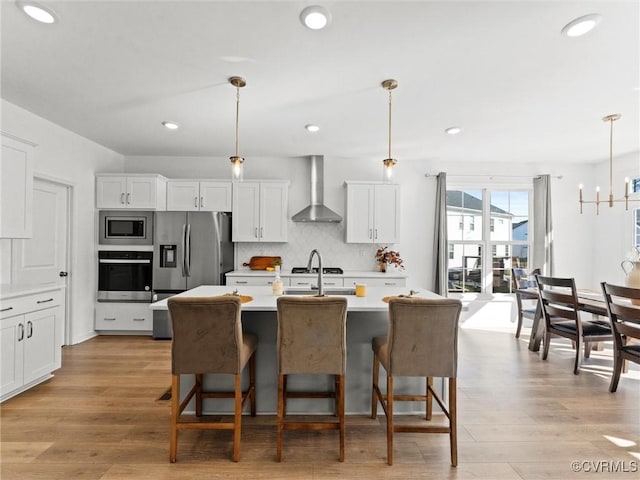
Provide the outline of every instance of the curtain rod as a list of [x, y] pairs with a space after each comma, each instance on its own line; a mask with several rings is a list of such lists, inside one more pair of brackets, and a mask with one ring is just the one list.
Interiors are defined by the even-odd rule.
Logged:
[[[540, 178], [541, 176], [540, 174], [531, 176], [532, 175], [503, 175], [497, 174], [499, 175], [483, 174], [457, 174], [459, 175], [453, 174], [447, 174], [448, 177], [488, 177], [489, 179], [498, 178]], [[424, 177], [437, 177], [437, 174], [426, 173]], [[561, 175], [557, 175], [555, 176], [551, 176], [551, 178], [560, 179], [564, 177]]]

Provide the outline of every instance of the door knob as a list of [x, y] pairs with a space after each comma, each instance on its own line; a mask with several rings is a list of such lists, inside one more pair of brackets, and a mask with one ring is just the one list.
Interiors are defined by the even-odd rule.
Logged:
[[66, 277], [68, 276], [68, 272], [64, 271], [60, 271], [62, 272], [59, 272], [59, 276], [62, 277]]

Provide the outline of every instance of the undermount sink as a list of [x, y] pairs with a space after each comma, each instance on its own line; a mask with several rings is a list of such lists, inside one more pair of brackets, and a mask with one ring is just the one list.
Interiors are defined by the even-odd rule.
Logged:
[[[324, 295], [355, 295], [355, 289], [350, 287], [333, 287], [331, 288], [326, 288], [322, 291]], [[287, 288], [283, 291], [285, 295], [318, 295], [318, 289], [304, 288]]]

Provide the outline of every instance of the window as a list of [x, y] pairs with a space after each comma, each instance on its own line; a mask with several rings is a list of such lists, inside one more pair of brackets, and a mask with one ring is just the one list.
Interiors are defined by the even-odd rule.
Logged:
[[634, 235], [635, 233], [635, 244], [636, 248], [640, 247], [640, 209], [636, 209], [634, 212], [635, 222]]
[[[447, 213], [449, 225], [463, 224], [468, 226], [468, 230], [451, 228], [448, 232], [448, 256], [449, 260], [448, 287], [450, 292], [469, 292], [510, 293], [512, 289], [510, 279], [510, 268], [528, 268], [530, 213], [532, 196], [529, 190], [471, 190], [447, 190]], [[638, 223], [636, 239], [640, 243], [640, 214], [637, 215]]]

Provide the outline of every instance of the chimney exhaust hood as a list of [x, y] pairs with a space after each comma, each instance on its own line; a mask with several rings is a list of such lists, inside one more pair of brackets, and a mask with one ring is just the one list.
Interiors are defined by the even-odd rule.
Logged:
[[342, 221], [342, 217], [327, 207], [323, 203], [323, 196], [324, 180], [323, 176], [324, 170], [324, 157], [320, 155], [309, 156], [311, 166], [310, 193], [310, 205], [306, 207], [292, 217], [292, 221], [297, 222], [336, 223]]

